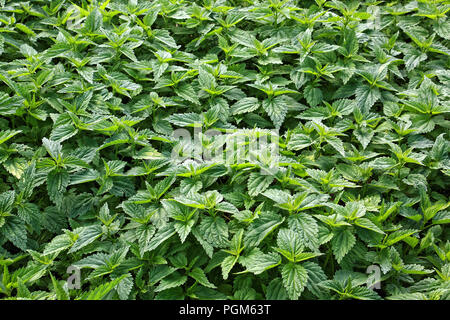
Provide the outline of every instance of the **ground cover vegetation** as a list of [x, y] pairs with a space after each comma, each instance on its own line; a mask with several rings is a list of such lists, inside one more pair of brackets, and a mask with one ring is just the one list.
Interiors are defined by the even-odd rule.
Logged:
[[28, 0], [0, 0], [0, 299], [450, 299], [449, 182], [449, 98], [450, 78], [448, 1], [417, 1], [175, 0]]

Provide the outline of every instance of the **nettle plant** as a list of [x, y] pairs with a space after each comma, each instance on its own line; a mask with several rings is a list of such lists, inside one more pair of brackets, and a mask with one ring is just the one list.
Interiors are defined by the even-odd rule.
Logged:
[[0, 1], [0, 299], [450, 299], [449, 176], [450, 78], [448, 1], [403, 1], [195, 0], [98, 0]]

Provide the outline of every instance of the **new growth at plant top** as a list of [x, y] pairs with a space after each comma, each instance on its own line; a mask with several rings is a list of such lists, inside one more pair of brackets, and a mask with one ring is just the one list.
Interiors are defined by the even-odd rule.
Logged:
[[52, 0], [0, 0], [0, 299], [446, 299], [450, 299], [449, 121], [450, 67], [448, 1], [204, 0]]

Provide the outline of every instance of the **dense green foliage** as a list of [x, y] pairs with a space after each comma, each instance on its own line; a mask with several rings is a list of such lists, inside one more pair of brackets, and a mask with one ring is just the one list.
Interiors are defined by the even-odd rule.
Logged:
[[[405, 1], [197, 0], [50, 0], [0, 0], [0, 299], [450, 299], [449, 177], [450, 79], [448, 1]], [[70, 287], [68, 267], [81, 270], [80, 289]], [[205, 157], [196, 149], [222, 155], [219, 150], [226, 150], [227, 161]], [[266, 146], [255, 151], [250, 148], [263, 137], [268, 137]], [[179, 132], [190, 134], [192, 139], [180, 139]], [[207, 135], [211, 128], [221, 135]], [[237, 148], [230, 142], [239, 137]]]

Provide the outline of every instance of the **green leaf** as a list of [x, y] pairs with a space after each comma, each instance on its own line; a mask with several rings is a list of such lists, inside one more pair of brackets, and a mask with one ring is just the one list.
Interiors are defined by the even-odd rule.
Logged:
[[229, 255], [231, 256], [228, 256], [224, 259], [223, 260], [221, 264], [222, 276], [224, 280], [228, 279], [229, 274], [234, 266], [238, 260], [238, 257]]
[[3, 165], [8, 172], [18, 179], [20, 179], [24, 171], [28, 165], [28, 163], [25, 159], [21, 158], [11, 158], [6, 160], [3, 164]]
[[308, 147], [314, 144], [314, 140], [309, 136], [305, 134], [295, 134], [293, 135], [292, 135], [287, 145], [288, 149], [291, 150], [300, 150]]
[[339, 138], [332, 136], [327, 136], [326, 138], [326, 142], [329, 144], [344, 157], [346, 156], [346, 154], [343, 143]]
[[83, 293], [82, 295], [76, 298], [76, 300], [103, 300], [122, 280], [128, 276], [129, 275], [125, 274], [109, 282], [104, 283], [100, 285], [94, 289], [88, 292]]
[[333, 253], [337, 260], [339, 264], [345, 256], [346, 256], [356, 243], [356, 238], [350, 230], [346, 229], [338, 230], [332, 239], [331, 242]]
[[69, 139], [74, 136], [78, 133], [78, 130], [71, 124], [66, 124], [57, 127], [52, 130], [50, 137], [51, 140], [57, 142], [62, 142]]
[[115, 289], [116, 289], [118, 295], [121, 300], [126, 300], [128, 299], [133, 287], [133, 277], [128, 273], [126, 277], [120, 282], [117, 285]]
[[42, 141], [43, 145], [46, 149], [50, 156], [56, 161], [57, 161], [61, 158], [62, 154], [61, 149], [62, 151], [62, 147], [60, 143], [52, 140], [46, 139], [48, 138], [43, 138]]
[[151, 251], [155, 249], [162, 243], [173, 236], [176, 232], [175, 228], [172, 224], [168, 224], [158, 230], [156, 234], [148, 244], [145, 248], [144, 252]]
[[0, 194], [0, 214], [4, 215], [5, 214], [10, 213], [13, 208], [13, 206], [15, 198], [15, 191], [13, 190], [11, 191], [7, 191]]
[[309, 85], [305, 87], [303, 92], [305, 97], [305, 98], [310, 106], [313, 107], [317, 106], [322, 100], [323, 97], [322, 92], [320, 89], [315, 87], [311, 85]]
[[405, 229], [403, 230], [399, 230], [394, 232], [390, 234], [389, 235], [384, 242], [386, 246], [390, 246], [418, 232], [418, 230], [410, 229]]
[[257, 173], [251, 173], [249, 177], [247, 185], [248, 189], [248, 194], [251, 196], [256, 196], [262, 192], [264, 192], [269, 186], [273, 181], [273, 177], [271, 176], [265, 175], [261, 175]]
[[155, 292], [158, 292], [166, 290], [172, 288], [178, 287], [184, 284], [187, 280], [187, 276], [183, 275], [176, 271], [172, 273], [163, 279], [161, 281], [157, 288], [156, 287]]
[[276, 278], [271, 281], [267, 287], [266, 294], [266, 299], [269, 300], [288, 300], [289, 297], [287, 292], [283, 285], [283, 283], [281, 279], [280, 278]]
[[278, 231], [277, 242], [277, 250], [284, 256], [291, 261], [295, 262], [297, 256], [302, 253], [304, 247], [301, 239], [296, 232], [289, 229], [282, 229]]
[[288, 107], [283, 97], [284, 96], [279, 96], [272, 99], [267, 99], [263, 100], [262, 105], [267, 114], [268, 114], [274, 125], [276, 129], [280, 128], [285, 118], [287, 113]]
[[320, 283], [327, 280], [328, 279], [326, 275], [319, 264], [309, 261], [306, 262], [301, 265], [307, 270], [308, 276], [308, 281], [306, 286], [308, 290], [312, 292], [317, 298], [321, 299], [326, 297], [326, 293], [320, 288]]
[[189, 276], [193, 278], [197, 281], [202, 285], [206, 287], [212, 288], [216, 288], [216, 286], [209, 281], [206, 276], [205, 272], [201, 269], [197, 267], [197, 268], [192, 269], [189, 273]]
[[0, 131], [0, 144], [1, 144], [7, 141], [16, 135], [22, 132], [21, 130], [8, 130], [4, 131]]
[[279, 204], [288, 203], [291, 199], [291, 198], [290, 194], [289, 194], [284, 191], [276, 189], [269, 189], [262, 193], [262, 194], [275, 202]]
[[184, 243], [185, 242], [187, 237], [190, 233], [196, 221], [192, 219], [185, 222], [183, 221], [177, 221], [174, 223], [174, 227], [179, 236], [182, 243]]
[[378, 88], [376, 87], [371, 87], [367, 85], [362, 85], [358, 87], [357, 87], [355, 91], [356, 97], [356, 102], [358, 107], [362, 113], [364, 113], [369, 112], [373, 105], [381, 98], [381, 94]]
[[44, 250], [43, 253], [45, 255], [49, 255], [53, 254], [58, 253], [71, 247], [74, 243], [69, 234], [62, 234], [55, 237], [46, 245]]
[[391, 168], [396, 165], [396, 161], [394, 159], [387, 157], [379, 157], [374, 160], [370, 162], [369, 161], [369, 166], [375, 169], [387, 169]]
[[51, 200], [57, 203], [61, 201], [67, 186], [69, 185], [69, 173], [65, 170], [59, 170], [55, 168], [47, 174], [47, 188], [48, 194]]
[[361, 127], [358, 129], [353, 131], [353, 133], [357, 139], [361, 144], [363, 147], [363, 149], [366, 149], [374, 135], [374, 131], [366, 127]]
[[301, 265], [290, 262], [290, 263], [286, 264], [282, 267], [281, 274], [282, 274], [283, 284], [287, 292], [290, 299], [295, 300], [299, 299], [300, 296], [304, 290], [308, 281], [308, 273], [306, 269]]
[[284, 222], [285, 218], [277, 214], [266, 212], [268, 213], [262, 213], [257, 220], [254, 221], [248, 230], [244, 237], [244, 242], [247, 247], [251, 247], [258, 246], [264, 239], [266, 237], [272, 232], [280, 225]]
[[289, 228], [292, 230], [300, 237], [301, 241], [304, 245], [312, 250], [317, 251], [319, 247], [319, 244], [317, 235], [319, 231], [318, 225], [315, 219], [310, 216], [306, 213], [300, 213], [302, 214], [297, 214], [290, 216], [288, 220]]
[[202, 125], [202, 119], [200, 115], [195, 113], [187, 113], [183, 114], [174, 114], [168, 117], [167, 119], [169, 122], [178, 126], [185, 127], [185, 126], [192, 127], [201, 127]]
[[69, 251], [69, 253], [75, 252], [81, 249], [94, 241], [103, 235], [103, 233], [102, 229], [100, 225], [95, 224], [90, 226], [84, 227], [82, 227], [78, 234], [78, 238]]
[[370, 220], [366, 218], [359, 218], [355, 220], [355, 224], [360, 227], [376, 232], [382, 234], [386, 234], [376, 225]]
[[103, 20], [102, 14], [98, 8], [94, 8], [90, 13], [86, 19], [85, 22], [85, 27], [88, 32], [92, 33], [98, 30], [102, 25], [102, 18]]
[[184, 83], [174, 88], [175, 93], [179, 96], [186, 100], [198, 105], [201, 103], [198, 99], [197, 94], [194, 89], [190, 84]]
[[0, 232], [4, 237], [10, 241], [17, 247], [23, 250], [27, 250], [27, 233], [26, 226], [19, 218], [15, 217], [9, 217], [4, 224], [0, 228]]
[[269, 269], [271, 269], [277, 266], [281, 263], [281, 258], [278, 254], [274, 253], [268, 253], [266, 254], [262, 252], [257, 248], [255, 248], [246, 256], [240, 258], [239, 262], [246, 268], [245, 272], [249, 272], [253, 273], [257, 275]]
[[59, 300], [70, 300], [70, 298], [68, 294], [63, 288], [61, 284], [54, 278], [52, 274], [50, 274], [50, 275], [52, 282], [53, 287], [56, 295], [56, 299]]
[[233, 115], [251, 112], [257, 110], [260, 106], [260, 105], [257, 98], [252, 97], [247, 97], [237, 102], [232, 106], [231, 107], [231, 112]]
[[214, 247], [225, 247], [228, 242], [228, 226], [224, 219], [219, 217], [206, 217], [202, 219], [202, 220], [199, 226], [199, 232], [203, 235], [204, 239]]
[[31, 293], [22, 280], [23, 279], [18, 278], [17, 284], [18, 282], [17, 289], [17, 296], [24, 299], [31, 299]]

